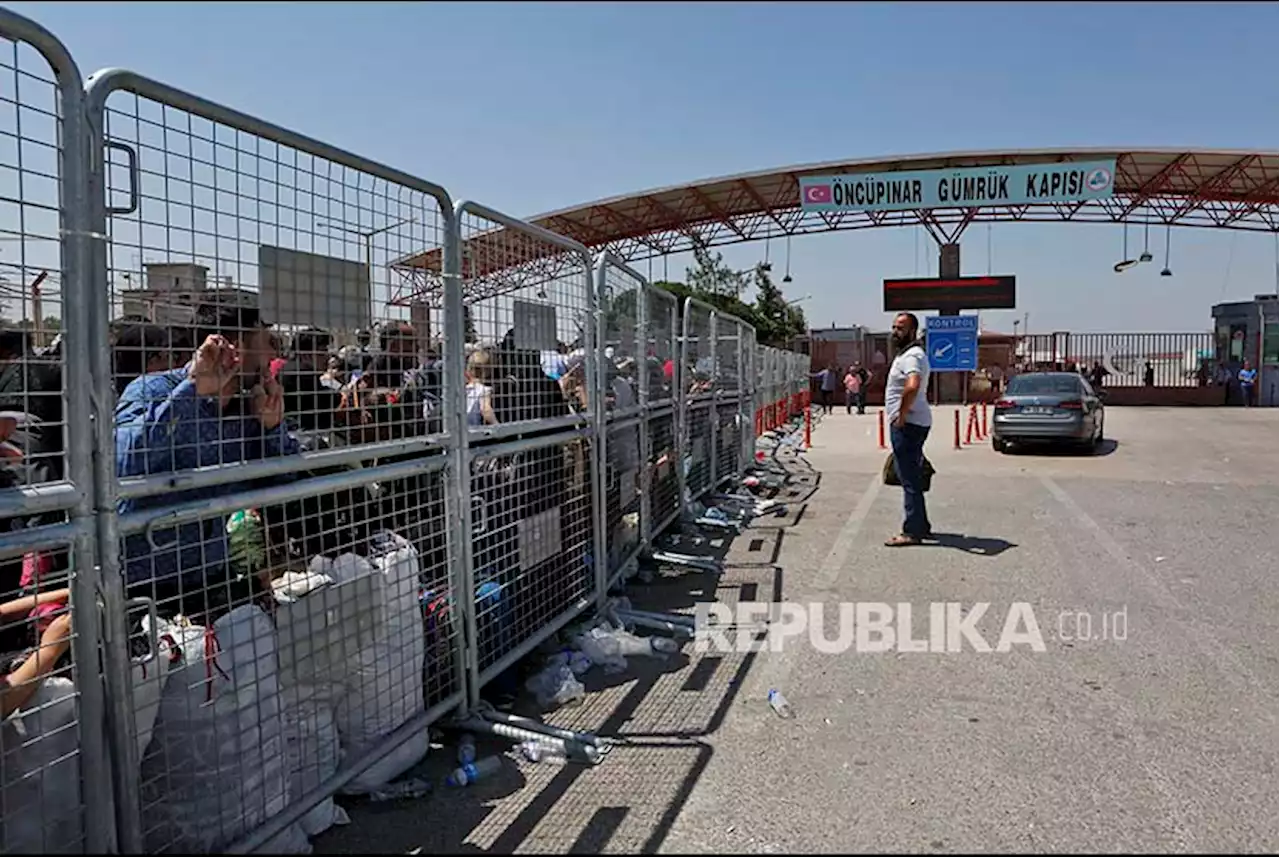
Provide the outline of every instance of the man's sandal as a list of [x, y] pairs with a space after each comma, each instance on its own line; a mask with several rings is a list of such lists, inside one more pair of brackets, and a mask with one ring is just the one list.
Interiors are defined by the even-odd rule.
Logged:
[[892, 547], [896, 547], [917, 545], [921, 544], [922, 539], [904, 534], [899, 534], [885, 541], [885, 546]]

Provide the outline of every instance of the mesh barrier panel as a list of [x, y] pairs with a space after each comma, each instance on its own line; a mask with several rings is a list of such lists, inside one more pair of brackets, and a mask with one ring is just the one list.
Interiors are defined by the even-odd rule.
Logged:
[[615, 259], [593, 259], [582, 244], [474, 203], [455, 204], [441, 187], [130, 72], [103, 71], [87, 87], [63, 47], [33, 23], [0, 9], [0, 300], [10, 322], [0, 327], [0, 635], [5, 669], [0, 757], [0, 853], [265, 850], [296, 853], [343, 816], [333, 796], [370, 793], [412, 770], [427, 752], [427, 725], [450, 711], [480, 712], [479, 690], [601, 598], [632, 557], [718, 482], [740, 472], [753, 448], [749, 420], [785, 386], [783, 357], [757, 348], [753, 329], [692, 299], [683, 303]]
[[641, 440], [642, 424], [638, 421], [629, 421], [610, 428], [607, 441], [608, 465], [606, 471], [606, 535], [609, 581], [615, 580], [623, 565], [634, 556], [640, 545], [642, 535], [640, 518], [642, 493], [641, 476]]
[[741, 386], [740, 371], [740, 352], [741, 324], [734, 318], [717, 314], [715, 327], [716, 332], [715, 367], [715, 389], [722, 395], [735, 397], [739, 394]]
[[677, 445], [675, 413], [670, 411], [664, 414], [648, 417], [650, 487], [649, 494], [649, 506], [652, 511], [652, 526], [646, 526], [647, 533], [654, 534], [679, 514], [680, 504], [679, 469], [682, 460]]
[[740, 430], [742, 419], [737, 403], [720, 403], [716, 409], [717, 429], [715, 435], [716, 448], [715, 459], [715, 483], [718, 484], [738, 473], [740, 469], [739, 458], [742, 448]]
[[43, 551], [4, 555], [0, 560], [5, 576], [4, 592], [0, 599], [0, 650], [6, 682], [0, 701], [3, 717], [0, 732], [0, 847], [6, 853], [82, 853], [85, 846], [84, 795], [81, 782], [80, 687], [84, 681], [97, 681], [96, 671], [84, 676], [72, 656], [70, 635], [75, 633], [75, 608], [69, 609], [68, 576], [71, 572], [68, 546], [54, 545]]
[[683, 448], [686, 488], [689, 501], [696, 500], [712, 488], [713, 479], [714, 453], [713, 445], [714, 407], [708, 403], [692, 406], [687, 412], [687, 420], [685, 430], [687, 441]]
[[64, 176], [86, 190], [87, 168], [81, 82], [60, 43], [6, 15], [0, 24], [0, 287], [0, 565], [0, 843], [4, 853], [80, 853], [101, 850], [109, 844], [110, 784], [100, 726], [105, 715], [98, 660], [100, 640], [93, 596], [96, 580], [89, 501], [92, 496], [88, 423], [90, 413], [87, 356], [64, 341], [64, 329], [79, 327], [73, 340], [83, 346], [86, 272], [72, 261], [73, 244], [82, 246], [87, 213], [82, 206], [73, 220], [64, 214]]
[[648, 405], [655, 406], [672, 402], [676, 391], [676, 367], [679, 356], [676, 346], [676, 325], [678, 305], [675, 297], [664, 290], [650, 287], [645, 290], [645, 297], [647, 324], [645, 332], [648, 345]]
[[465, 371], [468, 427], [476, 436], [508, 436], [520, 430], [556, 428], [571, 424], [577, 416], [588, 418], [592, 407], [592, 385], [598, 369], [597, 356], [589, 349], [594, 339], [591, 329], [595, 304], [588, 258], [547, 234], [508, 226], [486, 214], [466, 210], [461, 217], [463, 292], [466, 305], [464, 331], [468, 354]]
[[484, 673], [523, 644], [540, 641], [564, 623], [558, 619], [578, 601], [593, 595], [592, 445], [584, 438], [546, 444], [512, 453], [477, 451], [473, 457], [471, 484], [472, 547], [475, 572], [479, 670]]
[[109, 74], [95, 83], [107, 160], [101, 175], [107, 201], [103, 325], [110, 325], [102, 398], [115, 402], [114, 439], [120, 542], [102, 546], [119, 565], [129, 605], [128, 633], [145, 642], [125, 686], [111, 692], [149, 700], [126, 718], [137, 756], [137, 831], [126, 824], [120, 838], [151, 851], [219, 851], [274, 827], [265, 849], [291, 851], [340, 818], [330, 800], [304, 807], [299, 800], [348, 769], [344, 791], [366, 793], [413, 767], [426, 752], [425, 732], [406, 740], [392, 734], [414, 721], [424, 723], [462, 698], [461, 627], [448, 610], [457, 566], [448, 502], [458, 479], [450, 457], [443, 332], [426, 290], [403, 272], [404, 258], [439, 253], [446, 238], [449, 197], [436, 187], [143, 79], [130, 79], [124, 92]]

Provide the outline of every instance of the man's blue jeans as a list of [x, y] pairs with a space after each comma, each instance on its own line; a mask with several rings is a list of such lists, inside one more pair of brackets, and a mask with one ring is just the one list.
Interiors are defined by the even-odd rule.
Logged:
[[904, 493], [904, 515], [903, 534], [920, 539], [932, 531], [927, 514], [923, 489], [923, 475], [924, 447], [929, 431], [928, 427], [906, 423], [900, 428], [893, 424], [890, 428], [890, 438], [897, 471]]

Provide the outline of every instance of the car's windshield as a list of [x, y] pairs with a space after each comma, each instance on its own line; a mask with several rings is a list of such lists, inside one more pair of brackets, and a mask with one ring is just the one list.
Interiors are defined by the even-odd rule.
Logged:
[[1057, 375], [1045, 374], [1018, 376], [1011, 380], [1007, 389], [1007, 394], [1012, 396], [1031, 395], [1079, 395], [1081, 391], [1079, 378], [1069, 375]]

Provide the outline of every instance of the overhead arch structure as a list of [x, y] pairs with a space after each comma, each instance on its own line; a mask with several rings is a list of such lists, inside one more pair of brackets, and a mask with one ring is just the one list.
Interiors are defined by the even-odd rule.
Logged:
[[[606, 199], [529, 218], [532, 223], [629, 262], [706, 247], [825, 232], [900, 226], [923, 226], [940, 245], [955, 243], [970, 224], [989, 222], [1140, 223], [1277, 233], [1279, 154], [1265, 151], [1152, 149], [1137, 151], [1110, 149], [1057, 149], [914, 155], [813, 164], [712, 179]], [[1107, 198], [1078, 202], [876, 211], [820, 212], [801, 210], [800, 179], [815, 176], [873, 174], [1094, 161], [1115, 159], [1114, 193]], [[560, 276], [567, 261], [549, 250], [542, 254], [504, 228], [467, 236], [463, 248], [463, 273], [472, 299], [507, 291]], [[397, 260], [391, 266], [404, 280], [397, 302], [410, 303], [437, 297], [441, 254], [435, 250]]]

